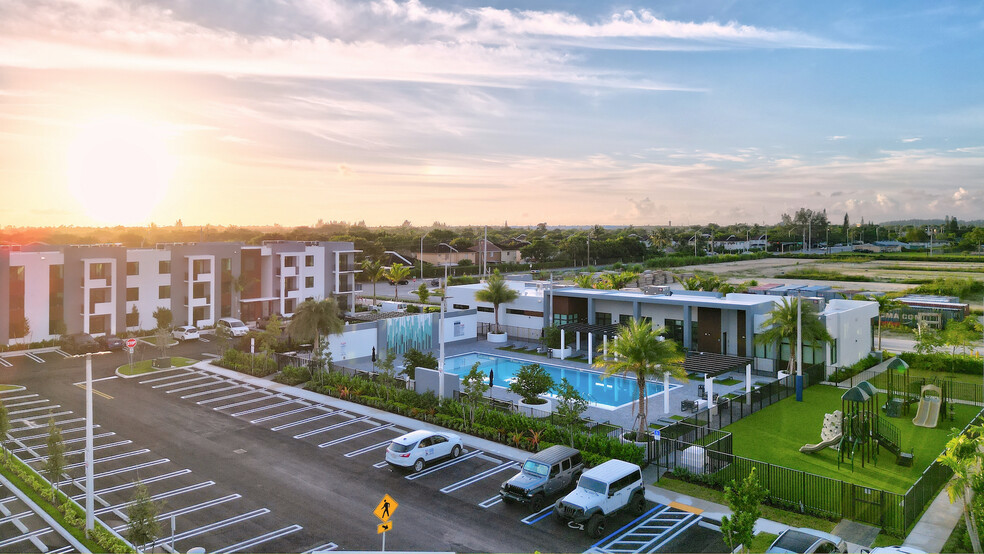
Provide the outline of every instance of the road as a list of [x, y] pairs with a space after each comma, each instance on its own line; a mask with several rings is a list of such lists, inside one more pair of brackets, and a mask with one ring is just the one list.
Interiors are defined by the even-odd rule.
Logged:
[[[113, 372], [126, 358], [117, 353], [94, 358], [94, 407], [97, 437], [95, 457], [96, 489], [104, 522], [124, 528], [122, 515], [136, 479], [144, 480], [154, 498], [163, 501], [162, 515], [175, 514], [177, 551], [200, 546], [211, 552], [246, 551], [377, 550], [381, 543], [373, 510], [385, 493], [399, 502], [387, 540], [389, 549], [474, 552], [586, 551], [598, 542], [560, 523], [547, 510], [532, 517], [522, 508], [497, 502], [498, 485], [517, 469], [516, 461], [469, 449], [461, 459], [412, 475], [390, 469], [381, 462], [387, 441], [407, 431], [384, 421], [243, 385], [238, 381], [188, 368], [127, 379], [117, 378]], [[48, 352], [40, 356], [41, 362], [23, 356], [3, 358], [9, 365], [0, 366], [0, 383], [24, 385], [26, 390], [2, 394], [16, 428], [10, 433], [21, 456], [40, 469], [45, 455], [45, 424], [51, 413], [62, 430], [69, 452], [81, 451], [84, 362]], [[704, 551], [720, 541], [695, 527], [663, 546], [676, 550]], [[171, 354], [197, 358], [215, 346], [198, 341], [174, 347]], [[626, 513], [608, 523], [613, 533], [635, 519]], [[81, 494], [80, 486], [64, 485], [71, 493]], [[170, 534], [169, 516], [164, 518], [165, 537]], [[76, 467], [69, 472], [78, 480], [82, 468]], [[69, 462], [81, 460], [77, 452]], [[16, 552], [30, 543], [19, 543]]]

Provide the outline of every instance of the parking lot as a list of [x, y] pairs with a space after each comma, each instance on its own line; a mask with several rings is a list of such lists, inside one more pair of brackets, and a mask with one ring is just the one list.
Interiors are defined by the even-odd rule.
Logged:
[[[306, 399], [195, 368], [184, 368], [122, 380], [111, 371], [124, 357], [115, 354], [99, 360], [95, 385], [95, 465], [99, 515], [107, 524], [124, 529], [124, 512], [139, 478], [156, 500], [162, 501], [163, 541], [170, 545], [172, 516], [175, 523], [174, 546], [180, 552], [199, 545], [212, 552], [261, 551], [369, 550], [381, 547], [372, 509], [387, 492], [400, 503], [386, 540], [389, 549], [476, 551], [622, 551], [626, 540], [655, 547], [665, 547], [682, 536], [689, 536], [693, 518], [670, 526], [646, 524], [656, 511], [668, 519], [675, 509], [650, 503], [643, 517], [620, 514], [609, 523], [610, 536], [597, 542], [581, 530], [561, 523], [548, 508], [536, 513], [498, 501], [498, 485], [519, 469], [518, 461], [469, 446], [461, 457], [434, 464], [416, 474], [393, 469], [384, 462], [384, 449], [392, 439], [411, 430], [382, 418], [345, 408], [338, 401]], [[52, 353], [49, 371], [30, 359], [14, 360], [10, 368], [0, 368], [0, 381], [27, 385], [17, 401], [4, 400], [15, 419], [18, 454], [38, 469], [44, 462], [48, 414], [59, 422], [68, 451], [81, 455], [83, 399], [81, 362]], [[12, 550], [31, 550], [30, 539], [23, 539]], [[81, 479], [81, 465], [68, 470], [74, 479]], [[626, 529], [634, 529], [632, 539], [618, 540]], [[81, 498], [80, 481], [68, 485]], [[189, 351], [205, 345], [181, 345]]]

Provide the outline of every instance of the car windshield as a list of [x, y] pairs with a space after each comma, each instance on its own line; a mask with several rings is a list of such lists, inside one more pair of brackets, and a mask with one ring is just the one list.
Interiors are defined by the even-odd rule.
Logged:
[[239, 321], [232, 321], [234, 322], [230, 322], [230, 326], [233, 327], [245, 327], [245, 325], [243, 322]]
[[605, 483], [589, 477], [582, 476], [578, 482], [578, 487], [587, 490], [602, 494], [606, 494], [607, 487]]
[[406, 444], [406, 445], [395, 442], [391, 444], [390, 449], [392, 452], [399, 453], [403, 453], [411, 451], [417, 443]]
[[523, 470], [530, 473], [542, 476], [548, 476], [549, 466], [545, 464], [531, 460], [527, 460], [523, 466]]
[[791, 552], [806, 552], [819, 538], [797, 530], [788, 530], [774, 543], [771, 549], [780, 549]]

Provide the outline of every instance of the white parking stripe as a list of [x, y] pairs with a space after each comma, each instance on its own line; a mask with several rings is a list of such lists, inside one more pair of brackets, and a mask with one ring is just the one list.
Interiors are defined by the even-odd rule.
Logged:
[[152, 385], [153, 389], [178, 385], [194, 382], [200, 381], [206, 379], [211, 379], [211, 376], [199, 376], [190, 379], [186, 379], [186, 380], [160, 384], [156, 385]]
[[[183, 532], [176, 535], [172, 539], [176, 541], [200, 535], [225, 527], [262, 515], [269, 513], [270, 509], [262, 508], [224, 520]], [[142, 551], [151, 544], [149, 543], [139, 546]]]
[[260, 407], [238, 412], [230, 414], [231, 416], [236, 417], [262, 411], [264, 411], [283, 406], [293, 404], [299, 401], [295, 399], [288, 399], [288, 400], [270, 405]]
[[483, 508], [488, 508], [501, 502], [502, 502], [502, 496], [496, 495], [480, 503], [479, 502], [479, 506]]
[[[263, 395], [258, 398], [221, 406], [213, 408], [213, 410], [222, 410], [267, 400], [274, 399], [279, 399], [283, 397], [272, 395], [269, 393], [259, 393]], [[251, 391], [246, 394], [257, 394], [257, 391]]]
[[279, 530], [270, 532], [248, 540], [214, 551], [214, 554], [225, 554], [240, 551], [293, 533], [304, 529], [300, 526], [295, 524]]
[[532, 525], [538, 517], [546, 513], [554, 508], [554, 505], [549, 505], [537, 512], [529, 515], [523, 518], [520, 522]]
[[[36, 416], [21, 418], [12, 419], [11, 422], [26, 422], [37, 419], [49, 418], [53, 418], [65, 415], [69, 415], [73, 413], [72, 411], [66, 411], [49, 414], [44, 414]], [[30, 428], [29, 426], [24, 428]]]
[[197, 393], [186, 395], [179, 397], [182, 399], [188, 399], [207, 395], [234, 389], [239, 388], [239, 385], [233, 385], [217, 389], [205, 391]]
[[490, 476], [503, 471], [520, 467], [516, 462], [505, 462], [499, 466], [492, 468], [470, 477], [440, 489], [444, 493], [450, 493], [482, 480]]
[[[163, 493], [156, 494], [151, 496], [149, 500], [156, 501], [180, 495], [185, 493], [203, 489], [214, 485], [215, 481], [208, 481], [197, 484], [183, 487]], [[129, 507], [135, 503], [135, 499], [119, 504], [100, 508], [95, 511], [95, 515], [100, 515]], [[233, 496], [241, 497], [237, 494]]]
[[[20, 399], [38, 397], [38, 394], [25, 394], [27, 395], [14, 396], [6, 398], [5, 401], [17, 400]], [[15, 392], [23, 392], [21, 391], [8, 390], [6, 391], [0, 391], [0, 394], [3, 394]]]
[[5, 367], [13, 367], [13, 364], [9, 362], [6, 358], [0, 357], [0, 365], [4, 366]]
[[8, 409], [23, 406], [29, 405], [50, 402], [46, 399], [41, 400], [36, 400], [17, 403], [6, 403], [6, 406]]
[[[40, 438], [45, 438], [50, 435], [46, 432], [44, 433], [19, 438], [20, 441], [25, 441]], [[74, 428], [60, 430], [63, 436], [70, 433], [81, 432], [85, 430], [85, 426]], [[56, 425], [60, 425], [64, 423], [71, 423], [80, 421], [84, 421], [84, 417], [79, 419], [67, 420], [60, 422], [56, 421]], [[36, 430], [40, 427], [23, 427], [11, 431], [29, 430], [27, 429]], [[96, 424], [91, 427], [95, 429], [102, 427]]]
[[319, 444], [318, 447], [323, 448], [335, 445], [353, 439], [374, 433], [394, 426], [391, 424], [385, 424], [369, 429], [365, 430], [343, 437]]
[[172, 379], [180, 378], [185, 376], [194, 374], [195, 373], [184, 368], [176, 368], [172, 368], [159, 370], [155, 370], [154, 373], [163, 373], [177, 371], [182, 371], [178, 374], [155, 378], [138, 382], [138, 384], [147, 384]]
[[[149, 453], [150, 449], [142, 449], [134, 451], [93, 460], [93, 464], [109, 461], [130, 457], [139, 455]], [[80, 462], [78, 463], [66, 465], [64, 469], [67, 470], [84, 466], [86, 462]]]
[[54, 350], [54, 352], [66, 358], [71, 357], [73, 357], [71, 355], [59, 348], [58, 348]]
[[341, 415], [345, 413], [343, 410], [335, 410], [314, 416], [290, 423], [277, 426], [271, 428], [272, 431], [276, 431], [322, 419], [335, 415]]
[[34, 361], [38, 363], [45, 363], [45, 360], [38, 356], [32, 353], [28, 352], [27, 351], [24, 355], [33, 361]]
[[370, 416], [363, 416], [335, 424], [322, 428], [306, 432], [293, 436], [293, 438], [298, 439], [304, 438], [327, 431], [358, 422], [368, 420]]
[[[29, 449], [34, 449], [43, 448], [47, 445], [37, 445], [32, 447], [25, 447], [12, 450], [11, 449], [11, 453], [18, 453], [23, 452]], [[69, 444], [74, 443], [81, 442], [85, 441], [85, 437], [79, 437], [79, 438], [67, 440], [63, 440], [61, 444]], [[93, 435], [93, 440], [97, 439], [115, 435], [116, 433], [108, 432]], [[21, 439], [22, 441], [26, 439]]]
[[[199, 405], [204, 405], [212, 403], [246, 395], [256, 392], [252, 390], [246, 390], [245, 392], [237, 393], [217, 398], [201, 401], [195, 403]], [[242, 386], [237, 388], [243, 388]]]
[[[218, 505], [230, 501], [242, 498], [240, 494], [231, 494], [229, 495], [200, 503], [195, 505], [189, 506], [157, 515], [158, 521], [166, 520], [173, 516], [176, 517]], [[113, 528], [116, 530], [121, 530], [126, 528], [126, 524]]]
[[[111, 487], [96, 490], [95, 495], [101, 495], [128, 489], [135, 487], [140, 483], [147, 484], [172, 478], [191, 473], [191, 469], [184, 469], [153, 477], [125, 483]], [[71, 496], [75, 501], [86, 497], [84, 492]]]
[[167, 390], [166, 393], [169, 394], [202, 388], [203, 387], [212, 386], [223, 382], [222, 380], [212, 379], [211, 381], [204, 383], [196, 385], [192, 385], [175, 389]]
[[387, 466], [388, 465], [388, 461], [387, 463], [385, 460], [372, 465], [375, 468], [382, 468]]
[[0, 547], [7, 547], [5, 546], [16, 544], [23, 541], [32, 539], [48, 533], [52, 532], [52, 528], [48, 527], [46, 528], [37, 530], [18, 536], [16, 536], [6, 540], [0, 541]]
[[326, 544], [316, 547], [305, 552], [304, 554], [315, 554], [323, 552], [327, 552], [335, 550], [339, 547], [335, 542], [331, 542]]
[[406, 479], [411, 480], [415, 480], [445, 468], [462, 462], [473, 457], [477, 456], [483, 452], [479, 450], [476, 450], [460, 456], [458, 458], [449, 460], [421, 471], [407, 476]]
[[32, 408], [7, 412], [10, 416], [33, 412], [41, 411], [46, 410], [51, 410], [55, 408], [60, 408], [61, 405], [56, 404], [42, 407]]
[[[91, 449], [94, 451], [130, 444], [133, 442], [130, 440], [123, 440], [121, 441], [95, 446]], [[46, 461], [49, 456], [37, 456], [37, 457], [21, 460], [27, 463], [35, 462], [38, 461]], [[85, 448], [72, 451], [67, 451], [63, 453], [66, 456], [70, 456], [76, 454], [85, 453]], [[47, 447], [44, 445], [40, 445], [32, 448], [42, 448]]]
[[388, 445], [393, 441], [388, 440], [379, 443], [356, 450], [345, 454], [344, 457], [349, 458], [357, 456], [371, 451]]
[[319, 406], [310, 406], [306, 405], [300, 408], [267, 416], [262, 417], [258, 419], [252, 420], [248, 423], [255, 424], [291, 415], [313, 409], [324, 409]]
[[[170, 462], [171, 461], [167, 458], [157, 460], [123, 468], [116, 469], [94, 474], [93, 479], [98, 478], [115, 475], [127, 472]], [[84, 478], [80, 478], [72, 481], [74, 484], [79, 485], [84, 482]]]

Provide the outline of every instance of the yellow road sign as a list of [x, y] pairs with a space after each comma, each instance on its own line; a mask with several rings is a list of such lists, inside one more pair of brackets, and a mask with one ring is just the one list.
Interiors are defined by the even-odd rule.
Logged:
[[373, 513], [384, 522], [388, 521], [398, 506], [398, 503], [391, 497], [386, 493]]
[[393, 527], [393, 521], [389, 521], [377, 525], [377, 534], [382, 534], [392, 529]]

